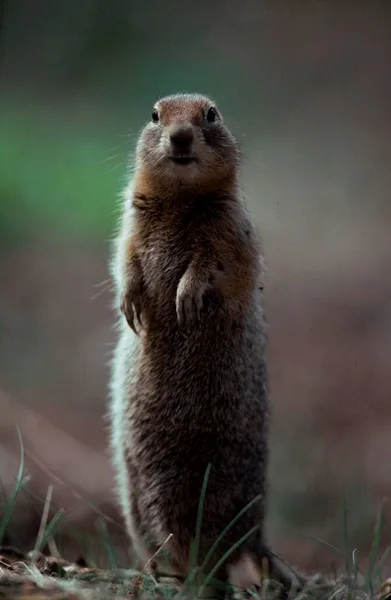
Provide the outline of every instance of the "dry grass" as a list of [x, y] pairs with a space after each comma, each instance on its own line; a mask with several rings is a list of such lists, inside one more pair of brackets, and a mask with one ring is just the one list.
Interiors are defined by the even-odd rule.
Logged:
[[[112, 569], [108, 570], [99, 570], [79, 567], [75, 565], [62, 566], [53, 559], [45, 558], [38, 566], [30, 567], [27, 560], [13, 565], [12, 569], [4, 566], [0, 568], [0, 598], [7, 598], [11, 600], [19, 600], [35, 598], [45, 600], [82, 600], [91, 598], [112, 600], [159, 598], [173, 598], [181, 595], [181, 584], [173, 578], [156, 578], [150, 574], [141, 574], [133, 570]], [[390, 581], [386, 582], [377, 590], [372, 593], [366, 588], [365, 581], [357, 574], [349, 578], [345, 575], [336, 578], [316, 575], [309, 578], [303, 591], [293, 596], [296, 600], [353, 600], [360, 599], [365, 600], [387, 598], [390, 590]], [[233, 591], [234, 598], [252, 598], [256, 600], [273, 600], [279, 598], [279, 590], [277, 585], [265, 578], [262, 588], [258, 591], [250, 590], [246, 593]], [[197, 588], [192, 588], [185, 595], [190, 598], [197, 598]]]
[[[50, 517], [50, 506], [52, 491], [50, 486], [45, 502], [38, 534], [32, 552], [25, 553], [9, 546], [0, 546], [0, 598], [11, 600], [35, 599], [40, 600], [80, 600], [89, 599], [170, 598], [183, 595], [193, 598], [198, 597], [200, 591], [211, 578], [211, 572], [201, 579], [194, 569], [185, 583], [185, 591], [178, 580], [153, 573], [148, 564], [140, 571], [116, 568], [116, 550], [104, 525], [101, 531], [107, 551], [109, 568], [100, 569], [88, 566], [88, 556], [73, 563], [65, 561], [59, 554], [56, 543], [57, 526], [63, 515], [61, 510]], [[290, 595], [297, 600], [370, 600], [391, 597], [391, 580], [387, 580], [383, 571], [391, 550], [391, 544], [381, 553], [382, 532], [385, 519], [383, 504], [377, 516], [370, 556], [364, 573], [360, 567], [357, 550], [349, 550], [348, 529], [345, 522], [345, 573], [337, 575], [314, 575], [307, 578], [304, 589]], [[12, 494], [3, 500], [0, 522], [0, 544], [2, 543], [18, 496], [28, 481], [24, 468], [24, 450], [22, 438], [18, 429], [20, 448], [20, 462]], [[262, 600], [273, 600], [279, 597], [279, 586], [265, 575], [261, 589], [244, 592], [232, 590], [235, 597], [244, 597]], [[201, 495], [195, 547], [197, 553], [197, 539], [201, 527], [203, 495]], [[51, 555], [41, 553], [45, 547], [49, 548]], [[340, 549], [332, 547], [337, 552], [342, 553]], [[205, 489], [207, 480], [206, 472]]]

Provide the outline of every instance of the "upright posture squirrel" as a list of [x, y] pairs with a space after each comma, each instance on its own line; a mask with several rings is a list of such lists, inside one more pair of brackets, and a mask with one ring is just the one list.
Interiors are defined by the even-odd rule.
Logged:
[[197, 560], [199, 568], [220, 534], [250, 502], [254, 502], [228, 530], [203, 568], [206, 576], [226, 552], [238, 544], [215, 575], [220, 580], [245, 589], [261, 583], [261, 568], [266, 562], [271, 576], [290, 588], [292, 572], [270, 554], [264, 538], [265, 501], [268, 448], [268, 410], [264, 315], [262, 305], [262, 258], [259, 238], [241, 197], [238, 179], [239, 149], [213, 101], [200, 95], [180, 94], [160, 99], [153, 109], [151, 120], [143, 129], [137, 145], [134, 176], [124, 195], [124, 206], [112, 269], [115, 282], [120, 334], [112, 365], [111, 402], [111, 443], [122, 509], [131, 540], [141, 562], [146, 562], [163, 546], [165, 551], [156, 555], [157, 567], [167, 573], [167, 560], [172, 573], [185, 577], [191, 567], [191, 548], [195, 535], [202, 486], [206, 482]]

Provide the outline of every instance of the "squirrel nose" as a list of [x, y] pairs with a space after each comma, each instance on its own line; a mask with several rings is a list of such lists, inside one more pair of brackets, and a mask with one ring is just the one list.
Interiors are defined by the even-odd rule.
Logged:
[[189, 124], [176, 124], [171, 126], [169, 134], [171, 143], [175, 150], [183, 152], [189, 151], [191, 147], [194, 138], [192, 126]]

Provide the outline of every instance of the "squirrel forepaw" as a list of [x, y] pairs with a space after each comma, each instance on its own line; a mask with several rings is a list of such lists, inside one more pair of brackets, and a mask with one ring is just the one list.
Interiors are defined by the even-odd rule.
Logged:
[[[130, 328], [138, 335], [139, 331], [142, 327], [141, 315], [142, 311], [141, 290], [129, 289], [123, 294], [121, 301], [120, 307], [121, 311], [124, 315]], [[136, 328], [136, 321], [138, 326]]]
[[200, 318], [200, 312], [203, 304], [204, 288], [200, 286], [189, 285], [189, 283], [182, 279], [179, 284], [176, 297], [176, 308], [178, 323], [181, 328], [188, 327], [195, 322], [199, 322]]

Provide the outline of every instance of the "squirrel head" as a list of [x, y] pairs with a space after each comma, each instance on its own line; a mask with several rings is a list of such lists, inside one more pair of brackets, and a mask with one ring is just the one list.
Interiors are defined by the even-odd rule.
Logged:
[[141, 171], [144, 177], [155, 183], [158, 188], [166, 190], [185, 190], [211, 191], [225, 188], [235, 183], [239, 158], [239, 152], [237, 142], [224, 123], [222, 116], [215, 104], [208, 97], [192, 94], [179, 94], [161, 98], [153, 108], [150, 122], [146, 124], [140, 135], [137, 147], [136, 170]]

